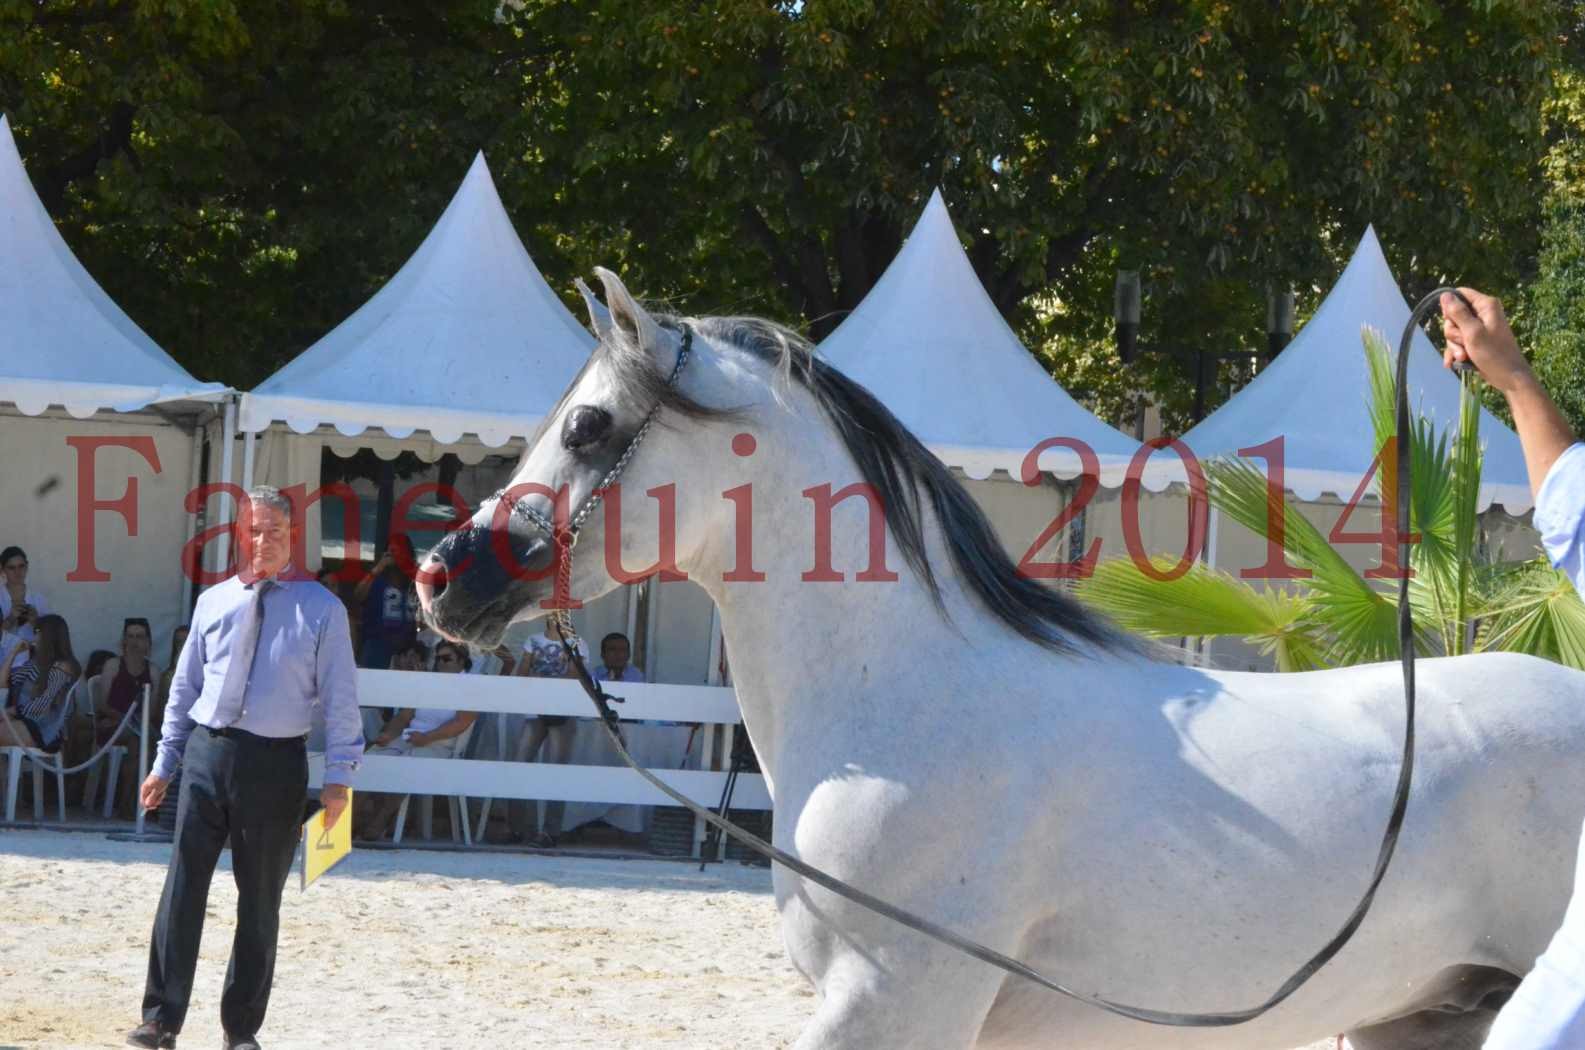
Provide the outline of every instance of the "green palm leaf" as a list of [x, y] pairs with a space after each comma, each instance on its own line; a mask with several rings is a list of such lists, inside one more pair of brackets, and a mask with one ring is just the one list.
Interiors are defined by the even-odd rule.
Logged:
[[1478, 649], [1523, 652], [1553, 660], [1578, 669], [1585, 669], [1585, 604], [1566, 575], [1554, 569], [1542, 558], [1531, 561], [1494, 567], [1494, 585], [1477, 640]]
[[[1410, 450], [1411, 474], [1410, 522], [1418, 538], [1410, 549], [1410, 564], [1417, 586], [1411, 586], [1411, 602], [1422, 633], [1436, 635], [1444, 652], [1456, 651], [1462, 634], [1460, 610], [1466, 577], [1466, 562], [1459, 544], [1460, 481], [1445, 433], [1439, 435], [1429, 420], [1418, 415], [1412, 422]], [[1396, 493], [1396, 461], [1388, 453], [1396, 434], [1395, 358], [1380, 333], [1367, 327], [1362, 334], [1370, 379], [1369, 412], [1381, 460], [1373, 484], [1385, 514], [1393, 506], [1387, 495]]]
[[[1150, 577], [1129, 559], [1110, 559], [1099, 564], [1091, 577], [1077, 585], [1078, 597], [1103, 611], [1127, 629], [1155, 638], [1236, 636], [1247, 639], [1275, 657], [1280, 671], [1311, 669], [1323, 666], [1322, 645], [1309, 633], [1307, 601], [1279, 590], [1260, 591], [1226, 573], [1195, 563], [1183, 575], [1167, 581]], [[1151, 563], [1160, 575], [1172, 567], [1171, 559], [1159, 558]]]
[[1264, 473], [1247, 461], [1219, 458], [1205, 464], [1210, 500], [1223, 514], [1260, 535], [1269, 534], [1268, 520], [1282, 520], [1282, 545], [1291, 564], [1313, 573], [1304, 583], [1306, 600], [1314, 616], [1313, 636], [1327, 638], [1324, 652], [1327, 664], [1346, 664], [1391, 659], [1397, 655], [1396, 604], [1391, 597], [1373, 587], [1353, 570], [1318, 529], [1279, 493], [1271, 493]]

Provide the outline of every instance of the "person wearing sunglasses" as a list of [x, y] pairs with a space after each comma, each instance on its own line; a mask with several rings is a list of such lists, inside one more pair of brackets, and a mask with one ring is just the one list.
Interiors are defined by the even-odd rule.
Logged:
[[[24, 551], [19, 546], [7, 546], [0, 554], [0, 633], [29, 644], [36, 640], [36, 625], [39, 619], [49, 613], [49, 607], [41, 594], [27, 584], [29, 561]], [[20, 667], [27, 659], [25, 652], [18, 658], [16, 666]]]
[[[397, 712], [370, 744], [369, 754], [445, 758], [455, 757], [459, 739], [477, 720], [477, 712], [427, 708], [403, 708]], [[401, 805], [403, 795], [387, 793], [362, 793], [355, 800], [354, 832], [361, 841], [378, 841], [389, 832]], [[433, 670], [438, 673], [459, 674], [469, 670], [472, 661], [465, 646], [444, 640], [435, 647]]]

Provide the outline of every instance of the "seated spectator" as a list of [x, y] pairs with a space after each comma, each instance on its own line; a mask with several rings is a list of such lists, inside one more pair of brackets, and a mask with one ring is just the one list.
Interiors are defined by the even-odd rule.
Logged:
[[[76, 710], [66, 713], [65, 740], [63, 746], [66, 754], [71, 757], [71, 764], [88, 757], [95, 749], [94, 718], [90, 715], [79, 717]], [[102, 649], [93, 651], [87, 659], [81, 680], [89, 691], [90, 702], [94, 696], [93, 690], [98, 684], [96, 680], [108, 662], [116, 656], [112, 651]], [[73, 776], [86, 782], [86, 774], [79, 773]], [[0, 650], [9, 651], [9, 644], [0, 646]]]
[[515, 675], [518, 658], [509, 646], [503, 644], [490, 651], [490, 655], [494, 656], [499, 663], [497, 673], [504, 676], [511, 676]]
[[388, 668], [395, 651], [401, 644], [416, 638], [419, 612], [419, 604], [415, 584], [406, 572], [414, 563], [413, 547], [407, 535], [398, 533], [391, 536], [387, 548], [370, 572], [354, 589], [354, 601], [361, 609], [361, 643], [359, 667], [382, 669]]
[[[398, 647], [390, 662], [389, 670], [408, 671], [424, 671], [428, 669], [430, 660], [430, 649], [423, 643], [415, 640], [404, 643]], [[380, 736], [382, 729], [398, 711], [391, 707], [361, 707], [365, 741], [374, 741]]]
[[[526, 720], [514, 757], [514, 761], [540, 761], [566, 765], [571, 755], [576, 727], [574, 718], [563, 715], [540, 715]], [[556, 632], [551, 619], [547, 618], [543, 632], [530, 637], [523, 647], [524, 657], [518, 664], [516, 675], [572, 679], [576, 673]], [[545, 800], [543, 824], [536, 830], [529, 830], [529, 816], [538, 812], [537, 803], [514, 799], [509, 808], [510, 841], [523, 841], [538, 848], [550, 848], [558, 844], [566, 804], [561, 800]], [[577, 643], [579, 656], [587, 662], [589, 654], [580, 638]]]
[[132, 616], [124, 621], [119, 657], [112, 657], [105, 665], [101, 674], [93, 675], [91, 656], [89, 678], [101, 684], [94, 689], [96, 746], [103, 744], [115, 730], [132, 706], [142, 699], [144, 687], [150, 688], [150, 723], [152, 727], [154, 686], [160, 677], [160, 670], [149, 658], [152, 647], [152, 638], [147, 619]]
[[[52, 753], [61, 750], [71, 688], [78, 680], [81, 669], [73, 653], [67, 623], [60, 615], [47, 614], [39, 617], [34, 625], [36, 641], [28, 642], [18, 639], [0, 661], [0, 702], [6, 717], [0, 720], [0, 746], [36, 748]], [[25, 655], [27, 661], [16, 667], [18, 655]]]
[[[455, 757], [457, 739], [471, 727], [477, 718], [476, 712], [441, 709], [404, 709], [400, 710], [370, 743], [369, 754], [446, 758]], [[402, 795], [383, 793], [362, 793], [355, 798], [354, 830], [362, 840], [373, 841], [384, 837], [390, 830], [401, 804]], [[436, 646], [434, 670], [441, 673], [459, 674], [465, 672], [471, 662], [465, 646], [447, 640]]]
[[109, 650], [98, 649], [91, 652], [84, 666], [83, 679], [91, 680], [99, 676], [109, 662], [115, 658], [116, 654]]
[[594, 669], [593, 676], [597, 682], [613, 681], [618, 682], [644, 682], [644, 674], [630, 663], [630, 642], [626, 635], [620, 632], [613, 632], [606, 635], [601, 642], [601, 651], [602, 663]]
[[[0, 631], [18, 637], [27, 642], [35, 641], [37, 620], [50, 612], [43, 596], [26, 584], [29, 565], [26, 555], [20, 547], [10, 545], [0, 552], [0, 569], [3, 573], [3, 583], [0, 587]], [[18, 653], [18, 665], [27, 661], [26, 653]]]

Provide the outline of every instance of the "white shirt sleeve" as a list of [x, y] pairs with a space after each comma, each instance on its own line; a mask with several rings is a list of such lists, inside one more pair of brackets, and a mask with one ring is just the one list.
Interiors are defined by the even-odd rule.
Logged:
[[1538, 492], [1533, 520], [1551, 564], [1567, 574], [1581, 593], [1585, 595], [1585, 443], [1576, 443], [1568, 448], [1551, 466]]

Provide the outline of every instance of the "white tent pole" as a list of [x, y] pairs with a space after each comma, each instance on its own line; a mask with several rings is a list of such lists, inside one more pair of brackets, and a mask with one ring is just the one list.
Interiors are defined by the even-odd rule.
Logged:
[[645, 658], [644, 669], [647, 679], [652, 682], [657, 681], [654, 657], [655, 651], [655, 638], [658, 619], [658, 609], [660, 594], [658, 574], [646, 582], [648, 600], [645, 607], [646, 620], [645, 627]]
[[718, 686], [722, 684], [720, 669], [722, 642], [720, 609], [712, 603], [710, 627], [709, 651], [706, 682], [710, 685]]
[[[640, 584], [629, 584], [626, 588], [626, 601], [625, 632], [631, 645], [632, 639], [637, 636], [638, 595]], [[645, 669], [647, 674], [648, 669], [647, 663]]]
[[[229, 484], [233, 481], [233, 451], [236, 429], [236, 398], [233, 394], [226, 399], [223, 416], [221, 478], [222, 483]], [[230, 531], [224, 531], [218, 535], [216, 572], [224, 572], [230, 561]], [[232, 500], [228, 495], [221, 495], [218, 523], [223, 527], [231, 525], [233, 519]]]
[[254, 475], [256, 463], [256, 456], [257, 432], [250, 430], [246, 430], [243, 435], [244, 450], [243, 463], [243, 470], [241, 486], [244, 491], [251, 491], [254, 486]]
[[[1220, 512], [1214, 505], [1209, 508], [1206, 539], [1202, 555], [1202, 559], [1207, 569], [1214, 569], [1216, 565], [1216, 552], [1219, 534]], [[1209, 638], [1201, 637], [1196, 640], [1195, 651], [1203, 656], [1209, 653], [1212, 642]]]
[[[208, 424], [195, 427], [190, 459], [189, 492], [196, 492], [201, 482], [203, 448], [208, 439]], [[181, 615], [178, 621], [186, 622], [193, 603], [196, 572], [183, 570]], [[196, 535], [198, 513], [186, 514], [184, 541], [182, 551], [186, 551]], [[195, 571], [202, 564], [200, 559], [193, 567]]]
[[[149, 772], [149, 757], [148, 752], [151, 728], [149, 707], [151, 700], [151, 688], [149, 684], [144, 684], [140, 704], [140, 729], [138, 745], [138, 779], [139, 791]], [[136, 834], [140, 836], [144, 834], [145, 824], [145, 810], [140, 800], [133, 803], [136, 813]]]

